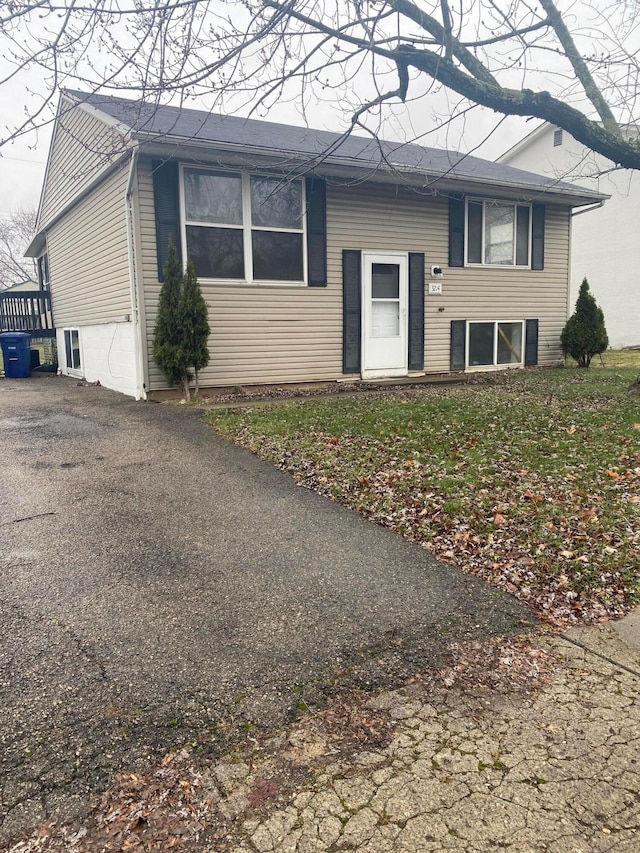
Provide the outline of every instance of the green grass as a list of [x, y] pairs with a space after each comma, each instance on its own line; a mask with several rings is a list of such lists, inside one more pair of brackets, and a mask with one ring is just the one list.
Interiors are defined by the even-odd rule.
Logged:
[[235, 411], [209, 413], [207, 417], [214, 428], [290, 472], [301, 483], [422, 544], [437, 555], [520, 596], [550, 620], [590, 620], [618, 614], [640, 600], [640, 392], [630, 388], [640, 371], [640, 353], [606, 353], [604, 367], [507, 372], [480, 377], [480, 383], [446, 388], [426, 386], [348, 398], [330, 398]]

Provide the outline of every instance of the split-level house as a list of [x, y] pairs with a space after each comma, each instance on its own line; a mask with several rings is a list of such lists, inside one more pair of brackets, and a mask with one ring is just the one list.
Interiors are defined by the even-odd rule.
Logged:
[[[588, 277], [590, 289], [604, 313], [610, 346], [616, 348], [640, 345], [640, 242], [637, 237], [640, 226], [640, 174], [632, 170], [617, 168], [613, 162], [588, 149], [563, 129], [546, 122], [537, 127], [499, 158], [499, 162], [519, 168], [528, 169], [558, 180], [568, 180], [610, 197], [604, 207], [596, 207], [583, 216], [584, 209], [577, 210], [572, 218], [570, 268], [570, 302], [575, 304], [583, 278]], [[637, 137], [637, 128], [623, 128], [623, 132]]]
[[142, 399], [168, 386], [152, 357], [153, 333], [168, 243], [172, 238], [183, 262], [192, 258], [208, 308], [210, 362], [201, 373], [201, 387], [344, 381], [554, 364], [561, 360], [560, 335], [569, 307], [569, 245], [571, 210], [602, 200], [600, 193], [464, 154], [128, 100], [69, 91], [61, 98], [30, 255], [46, 260], [62, 371]]

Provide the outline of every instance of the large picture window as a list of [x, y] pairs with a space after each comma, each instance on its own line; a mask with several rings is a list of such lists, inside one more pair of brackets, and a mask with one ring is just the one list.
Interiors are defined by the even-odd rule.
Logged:
[[301, 180], [285, 180], [271, 176], [252, 175], [184, 167], [182, 171], [185, 255], [193, 260], [198, 278], [230, 279], [265, 282], [304, 282], [304, 261], [303, 184]]
[[506, 266], [530, 266], [531, 260], [530, 250], [531, 244], [531, 206], [503, 202], [486, 200], [468, 199], [466, 203], [466, 263], [471, 264]]
[[467, 327], [468, 340], [467, 344], [468, 362], [468, 367], [507, 366], [521, 366], [523, 362], [523, 342], [524, 338], [522, 321], [508, 322], [491, 322], [468, 322]]

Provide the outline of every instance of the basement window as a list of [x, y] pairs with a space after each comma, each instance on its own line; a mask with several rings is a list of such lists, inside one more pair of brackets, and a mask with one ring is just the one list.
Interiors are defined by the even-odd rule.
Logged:
[[81, 366], [79, 339], [79, 329], [64, 329], [64, 337], [67, 369], [72, 370], [79, 370]]
[[474, 322], [469, 321], [467, 325], [467, 341], [468, 367], [488, 367], [513, 366], [517, 367], [523, 365], [523, 355], [524, 325], [522, 321], [508, 321]]

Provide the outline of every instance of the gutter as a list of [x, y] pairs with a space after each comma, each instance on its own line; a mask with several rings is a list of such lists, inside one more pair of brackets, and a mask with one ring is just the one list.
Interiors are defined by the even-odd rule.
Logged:
[[603, 199], [598, 202], [591, 204], [579, 207], [578, 209], [572, 210], [570, 214], [572, 218], [578, 215], [596, 210], [602, 208], [606, 200], [607, 199]]

